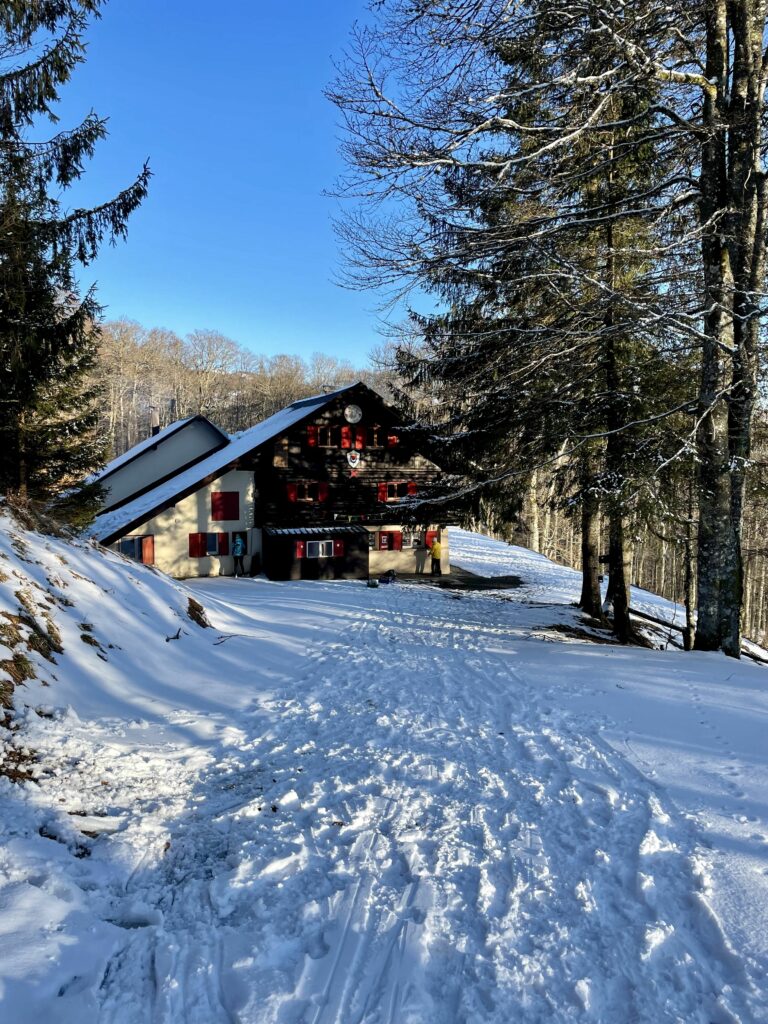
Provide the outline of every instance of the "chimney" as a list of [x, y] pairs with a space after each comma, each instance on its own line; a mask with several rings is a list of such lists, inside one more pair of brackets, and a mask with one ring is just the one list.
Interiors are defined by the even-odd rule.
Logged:
[[160, 431], [159, 413], [157, 407], [153, 406], [151, 407], [151, 435], [153, 436], [157, 435]]
[[177, 401], [175, 397], [170, 399], [169, 404], [169, 410], [170, 422], [175, 422], [177, 415]]

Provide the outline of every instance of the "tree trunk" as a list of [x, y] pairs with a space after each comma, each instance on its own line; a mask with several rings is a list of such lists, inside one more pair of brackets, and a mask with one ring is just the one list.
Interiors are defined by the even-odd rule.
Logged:
[[702, 240], [705, 293], [705, 339], [703, 344], [697, 444], [700, 492], [698, 556], [698, 620], [694, 647], [701, 650], [722, 650], [732, 657], [740, 657], [743, 572], [740, 535], [743, 510], [746, 463], [749, 458], [753, 412], [757, 390], [757, 350], [759, 328], [757, 297], [764, 289], [766, 193], [761, 157], [763, 107], [762, 44], [765, 25], [765, 8], [755, 0], [730, 5], [724, 0], [713, 0], [707, 7], [706, 80], [715, 88], [705, 91], [703, 116], [706, 139], [702, 147], [700, 213], [704, 230]]
[[604, 610], [612, 612], [613, 620], [613, 633], [621, 643], [626, 644], [632, 640], [632, 631], [629, 612], [630, 606], [630, 577], [632, 561], [632, 547], [626, 540], [622, 511], [614, 505], [609, 514], [609, 585]]
[[685, 651], [691, 651], [694, 647], [695, 626], [696, 592], [694, 565], [694, 543], [692, 513], [686, 523], [686, 533], [684, 547], [684, 586], [685, 626], [683, 632], [683, 643]]
[[22, 501], [26, 501], [28, 496], [28, 482], [27, 439], [25, 417], [24, 411], [19, 411], [18, 422], [18, 455], [17, 478], [17, 495]]
[[582, 487], [581, 522], [581, 554], [582, 586], [579, 607], [592, 617], [602, 619], [601, 598], [599, 576], [600, 524], [599, 511], [599, 501], [592, 486], [592, 466], [589, 458], [583, 458], [581, 467]]
[[535, 469], [529, 482], [528, 497], [530, 512], [530, 528], [529, 545], [532, 550], [536, 552], [540, 552], [539, 508], [537, 495], [538, 473]]

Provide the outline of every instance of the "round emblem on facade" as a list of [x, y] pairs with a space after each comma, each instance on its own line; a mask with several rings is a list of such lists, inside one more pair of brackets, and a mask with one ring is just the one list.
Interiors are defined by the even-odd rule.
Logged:
[[349, 466], [353, 469], [357, 468], [361, 462], [360, 452], [355, 450], [347, 452], [347, 459]]
[[348, 423], [354, 424], [360, 422], [362, 415], [362, 410], [358, 405], [350, 404], [344, 410], [344, 417]]

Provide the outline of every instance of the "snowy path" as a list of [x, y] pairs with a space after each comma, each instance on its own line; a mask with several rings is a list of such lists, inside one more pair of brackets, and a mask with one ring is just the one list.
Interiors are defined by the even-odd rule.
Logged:
[[[691, 826], [621, 754], [569, 724], [518, 666], [501, 602], [465, 600], [458, 606], [444, 593], [395, 586], [366, 593], [365, 605], [329, 643], [307, 646], [304, 668], [236, 715], [237, 734], [197, 777], [183, 812], [167, 819], [167, 832], [138, 823], [123, 841], [135, 844], [136, 869], [113, 892], [127, 940], [111, 961], [99, 992], [100, 1021], [123, 1024], [410, 1024], [524, 1020], [529, 1024], [578, 1021], [713, 1024], [752, 1020], [740, 997], [748, 980], [708, 911]], [[235, 638], [227, 642], [229, 658], [254, 659], [253, 641]]]
[[768, 690], [765, 668], [712, 655], [598, 646], [578, 640], [577, 575], [537, 555], [461, 531], [451, 531], [457, 562], [492, 575], [518, 574], [527, 582], [514, 592], [453, 595], [427, 586], [209, 580], [190, 585], [216, 626], [210, 631], [189, 623], [189, 589], [117, 556], [52, 538], [34, 539], [13, 525], [0, 535], [0, 608], [10, 622], [20, 600], [60, 631], [64, 651], [51, 662], [26, 645], [38, 676], [17, 691], [16, 729], [0, 735], [36, 780], [21, 785], [0, 777], [0, 1021], [21, 1024], [456, 1024], [763, 1024], [768, 1018]]

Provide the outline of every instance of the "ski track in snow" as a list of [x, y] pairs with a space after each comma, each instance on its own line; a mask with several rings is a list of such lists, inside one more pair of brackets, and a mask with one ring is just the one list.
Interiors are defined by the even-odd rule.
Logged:
[[516, 666], [508, 629], [490, 598], [462, 600], [460, 614], [440, 591], [394, 586], [370, 592], [367, 606], [333, 644], [307, 650], [306, 670], [236, 717], [237, 736], [190, 779], [180, 767], [177, 804], [154, 831], [138, 820], [119, 835], [132, 869], [113, 878], [111, 919], [125, 934], [98, 988], [98, 1021], [112, 1024], [424, 1024], [597, 1021], [607, 1024], [746, 1024], [752, 1020], [741, 995], [749, 983], [740, 960], [729, 950], [705, 900], [692, 826], [621, 753], [578, 730]]

